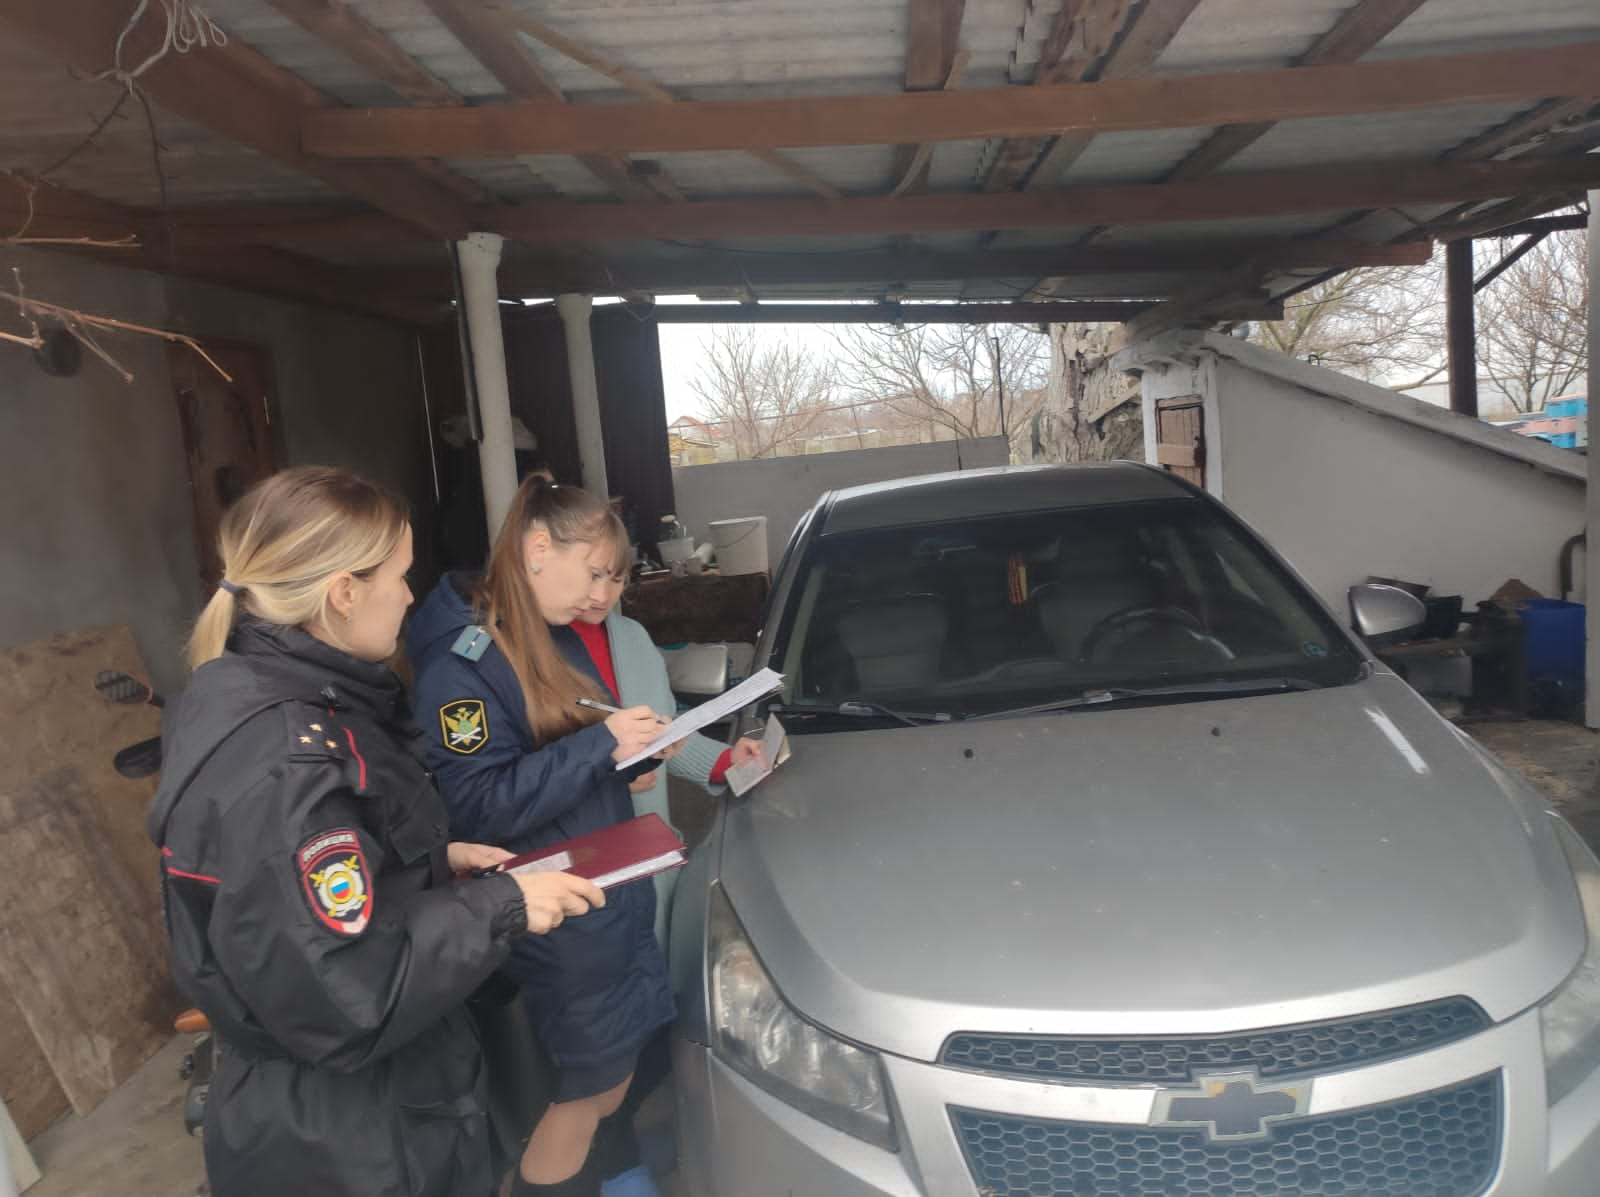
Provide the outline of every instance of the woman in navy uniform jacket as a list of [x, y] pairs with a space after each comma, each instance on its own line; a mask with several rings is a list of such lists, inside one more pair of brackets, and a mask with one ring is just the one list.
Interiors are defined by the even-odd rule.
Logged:
[[[606, 716], [576, 703], [579, 696], [616, 704], [570, 623], [593, 604], [627, 552], [626, 534], [607, 506], [586, 492], [534, 475], [517, 492], [481, 581], [448, 574], [424, 603], [406, 637], [416, 674], [417, 714], [455, 835], [524, 852], [631, 819], [634, 814], [628, 781], [655, 766], [653, 761], [619, 773], [616, 764], [649, 744], [661, 730], [655, 712], [640, 706]], [[675, 1015], [663, 956], [653, 933], [655, 890], [648, 878], [609, 891], [606, 908], [568, 922], [549, 936], [518, 942], [503, 969], [519, 984], [534, 1031], [559, 1070], [555, 1099], [534, 1130], [521, 1162], [517, 1194], [575, 1197], [599, 1193], [598, 1180], [584, 1168], [595, 1128], [623, 1099], [642, 1043]]]
[[164, 903], [174, 978], [214, 1024], [222, 1050], [204, 1118], [208, 1179], [216, 1197], [335, 1193], [382, 1197], [489, 1197], [493, 1187], [479, 1048], [463, 1002], [505, 958], [512, 943], [605, 901], [596, 887], [564, 873], [452, 881], [449, 873], [494, 865], [508, 853], [482, 844], [447, 843], [445, 811], [418, 754], [409, 706], [385, 660], [393, 653], [410, 593], [411, 533], [399, 500], [342, 471], [312, 467], [285, 471], [263, 482], [228, 511], [220, 531], [224, 578], [199, 621], [190, 650], [196, 673], [165, 719], [163, 780], [147, 822], [163, 858]]

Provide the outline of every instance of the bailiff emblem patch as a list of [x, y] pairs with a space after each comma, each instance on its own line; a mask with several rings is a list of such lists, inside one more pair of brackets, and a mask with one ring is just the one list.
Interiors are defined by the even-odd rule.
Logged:
[[341, 934], [352, 936], [360, 934], [369, 923], [372, 903], [368, 866], [357, 835], [353, 830], [337, 830], [318, 835], [297, 852], [297, 862], [305, 892], [315, 914], [329, 928]]
[[469, 755], [476, 752], [488, 742], [488, 734], [486, 713], [483, 701], [478, 699], [464, 699], [453, 701], [441, 707], [439, 713], [445, 748], [455, 753]]

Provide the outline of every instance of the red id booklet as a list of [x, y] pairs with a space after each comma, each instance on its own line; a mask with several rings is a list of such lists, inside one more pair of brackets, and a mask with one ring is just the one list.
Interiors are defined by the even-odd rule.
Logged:
[[651, 813], [512, 858], [502, 866], [504, 871], [521, 873], [563, 871], [587, 878], [604, 889], [684, 865], [686, 857], [684, 845], [675, 832], [658, 815]]

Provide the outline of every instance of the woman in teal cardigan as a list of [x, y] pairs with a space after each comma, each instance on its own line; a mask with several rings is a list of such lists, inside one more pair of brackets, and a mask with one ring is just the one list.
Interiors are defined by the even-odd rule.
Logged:
[[[647, 706], [665, 718], [674, 717], [677, 705], [662, 658], [643, 626], [615, 610], [628, 580], [625, 572], [613, 575], [603, 585], [604, 601], [588, 608], [570, 625], [581, 639], [603, 678], [626, 707]], [[644, 1098], [665, 1078], [671, 1063], [665, 1028], [642, 1051], [631, 1088], [620, 1109], [600, 1122], [593, 1154], [605, 1197], [654, 1197], [656, 1191], [642, 1160], [631, 1122]], [[760, 742], [743, 738], [730, 748], [704, 735], [693, 734], [665, 761], [667, 773], [696, 783], [712, 795], [722, 794], [725, 771], [733, 764], [755, 757]], [[655, 813], [670, 824], [667, 780], [659, 768], [630, 783], [636, 814]], [[657, 895], [655, 932], [664, 952], [667, 946], [667, 928], [676, 869], [654, 875]]]

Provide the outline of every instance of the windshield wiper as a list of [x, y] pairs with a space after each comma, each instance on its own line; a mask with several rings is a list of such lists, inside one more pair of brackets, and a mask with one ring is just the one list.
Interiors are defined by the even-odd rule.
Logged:
[[974, 720], [1019, 716], [1060, 711], [1082, 707], [1102, 705], [1133, 699], [1227, 695], [1240, 696], [1321, 689], [1322, 683], [1299, 678], [1273, 677], [1250, 679], [1227, 679], [1153, 687], [1112, 687], [1087, 690], [1075, 696], [1032, 705], [969, 716]]
[[858, 698], [844, 701], [833, 706], [790, 705], [779, 703], [771, 703], [768, 709], [775, 712], [812, 715], [819, 714], [833, 714], [851, 717], [887, 717], [913, 727], [933, 723], [951, 722], [952, 718], [950, 714], [942, 712], [934, 713], [901, 711], [871, 700]]

